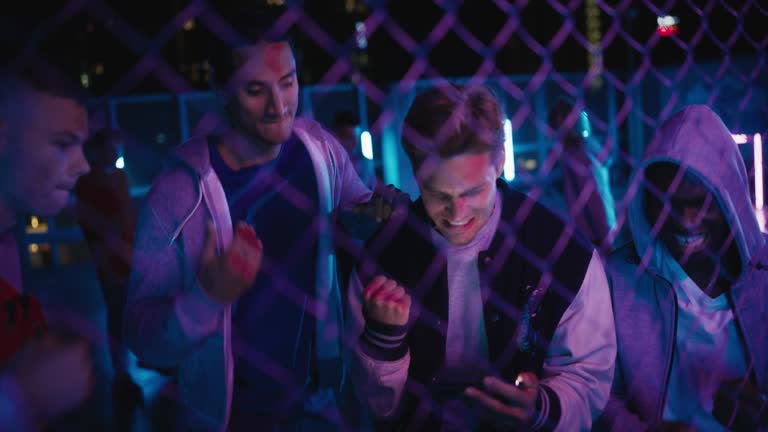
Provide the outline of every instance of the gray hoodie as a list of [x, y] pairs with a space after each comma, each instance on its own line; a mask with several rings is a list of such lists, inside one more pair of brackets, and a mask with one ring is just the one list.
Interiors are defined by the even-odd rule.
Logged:
[[767, 387], [768, 351], [764, 342], [765, 312], [768, 308], [768, 285], [765, 270], [766, 262], [765, 238], [761, 231], [750, 200], [748, 176], [740, 153], [729, 131], [717, 115], [705, 106], [688, 106], [666, 121], [649, 147], [626, 193], [633, 195], [628, 214], [633, 243], [618, 250], [609, 257], [607, 270], [615, 316], [618, 352], [615, 378], [611, 398], [601, 419], [601, 430], [644, 430], [662, 420], [675, 347], [678, 310], [677, 296], [672, 285], [688, 277], [677, 262], [660, 242], [652, 238], [649, 221], [645, 218], [642, 188], [643, 173], [649, 165], [658, 162], [673, 162], [695, 172], [715, 194], [734, 234], [743, 269], [742, 273], [726, 294], [745, 347], [748, 371], [752, 367], [757, 386], [764, 392]]
[[[229, 419], [233, 385], [233, 360], [231, 342], [231, 308], [221, 306], [208, 297], [200, 287], [197, 277], [208, 220], [212, 220], [216, 229], [218, 251], [226, 250], [232, 239], [232, 225], [227, 202], [222, 186], [210, 163], [206, 137], [197, 137], [179, 147], [175, 153], [175, 163], [159, 177], [151, 189], [141, 211], [136, 239], [124, 326], [128, 346], [140, 359], [154, 366], [176, 368], [179, 394], [184, 422], [193, 430], [224, 430]], [[310, 153], [317, 176], [321, 214], [321, 222], [316, 271], [317, 317], [317, 355], [320, 364], [329, 364], [341, 368], [342, 309], [333, 253], [329, 215], [334, 208], [351, 206], [369, 199], [371, 193], [361, 182], [342, 146], [314, 121], [297, 118], [293, 130]], [[344, 383], [325, 383], [331, 386], [341, 387]], [[323, 371], [321, 367], [319, 383], [323, 384]]]

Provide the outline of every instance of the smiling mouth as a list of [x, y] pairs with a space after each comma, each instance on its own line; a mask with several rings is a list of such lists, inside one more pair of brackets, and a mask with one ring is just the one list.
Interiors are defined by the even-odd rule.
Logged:
[[459, 221], [455, 222], [447, 220], [444, 220], [444, 224], [448, 229], [455, 230], [460, 230], [465, 228], [469, 226], [474, 219], [475, 218], [471, 218], [464, 221]]
[[700, 233], [702, 234], [690, 235], [686, 235], [674, 234], [673, 237], [675, 242], [679, 247], [687, 249], [697, 249], [703, 246], [708, 238], [708, 233]]

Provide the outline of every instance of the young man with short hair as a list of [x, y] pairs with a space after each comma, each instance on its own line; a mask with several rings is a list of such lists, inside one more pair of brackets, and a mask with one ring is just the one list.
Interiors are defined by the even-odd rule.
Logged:
[[601, 260], [592, 246], [551, 212], [500, 180], [504, 160], [502, 110], [496, 98], [484, 87], [440, 86], [417, 96], [406, 117], [402, 144], [412, 163], [422, 196], [404, 217], [393, 217], [367, 245], [367, 255], [350, 287], [350, 337], [356, 338], [352, 351], [352, 376], [358, 396], [380, 420], [386, 420], [400, 430], [516, 430], [527, 429], [588, 430], [608, 399], [616, 347], [608, 289]]
[[44, 71], [32, 69], [13, 70], [4, 68], [0, 73], [0, 300], [4, 317], [0, 326], [0, 424], [3, 430], [25, 431], [36, 430], [56, 417], [80, 405], [90, 394], [92, 375], [90, 354], [87, 342], [67, 340], [46, 333], [47, 326], [38, 301], [23, 294], [19, 252], [12, 229], [30, 214], [49, 217], [57, 214], [66, 206], [78, 178], [90, 170], [81, 147], [88, 133], [87, 113], [82, 94], [67, 84], [55, 80]]

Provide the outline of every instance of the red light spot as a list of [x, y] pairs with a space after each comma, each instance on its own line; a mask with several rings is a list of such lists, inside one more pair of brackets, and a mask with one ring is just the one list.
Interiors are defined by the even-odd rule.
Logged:
[[658, 26], [657, 29], [657, 34], [658, 34], [663, 37], [668, 37], [679, 33], [679, 29], [677, 25], [672, 25], [674, 26]]

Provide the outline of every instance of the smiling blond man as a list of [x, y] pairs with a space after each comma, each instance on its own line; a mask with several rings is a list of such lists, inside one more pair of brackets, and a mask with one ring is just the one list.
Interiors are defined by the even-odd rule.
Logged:
[[350, 287], [350, 335], [355, 337], [351, 351], [352, 376], [358, 395], [378, 419], [406, 430], [519, 430], [528, 429], [588, 430], [608, 399], [616, 348], [612, 314], [604, 270], [598, 255], [585, 239], [546, 209], [500, 180], [504, 160], [502, 108], [486, 87], [443, 86], [418, 95], [406, 116], [402, 144], [412, 163], [421, 194], [405, 216], [393, 218], [367, 246], [368, 260], [361, 265]]

